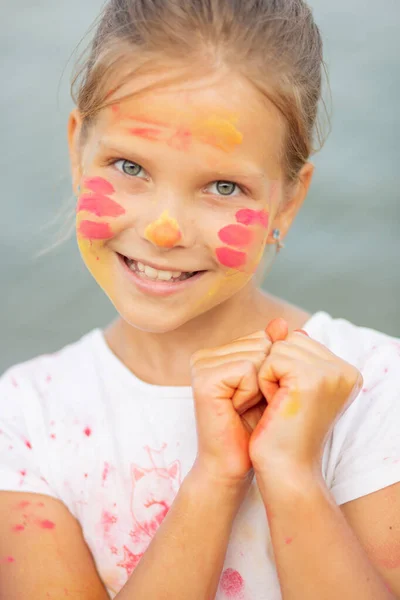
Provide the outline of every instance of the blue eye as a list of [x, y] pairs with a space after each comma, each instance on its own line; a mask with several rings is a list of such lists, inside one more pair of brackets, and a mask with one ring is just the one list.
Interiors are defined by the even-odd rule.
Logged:
[[226, 196], [231, 196], [236, 189], [240, 192], [240, 188], [239, 187], [236, 183], [230, 181], [226, 181], [220, 180], [215, 182], [211, 185], [215, 185], [218, 193], [221, 195]]
[[143, 170], [142, 167], [138, 164], [128, 160], [124, 160], [122, 159], [115, 162], [116, 167], [119, 163], [122, 171], [126, 174], [132, 176], [137, 176]]

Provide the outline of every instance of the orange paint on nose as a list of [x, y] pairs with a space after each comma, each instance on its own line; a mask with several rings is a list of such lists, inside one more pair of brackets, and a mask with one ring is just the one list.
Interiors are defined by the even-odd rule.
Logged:
[[146, 239], [147, 239], [156, 245], [161, 247], [172, 248], [181, 238], [181, 233], [179, 230], [179, 226], [176, 220], [168, 216], [168, 210], [165, 210], [160, 217], [155, 222], [148, 225], [144, 233]]

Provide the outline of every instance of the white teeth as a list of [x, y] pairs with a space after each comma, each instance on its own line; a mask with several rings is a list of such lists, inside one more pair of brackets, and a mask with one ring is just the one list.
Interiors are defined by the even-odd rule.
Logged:
[[[159, 271], [151, 267], [140, 262], [135, 261], [127, 258], [127, 263], [129, 267], [132, 271], [139, 272], [149, 278], [153, 280], [157, 280], [168, 281], [172, 279], [178, 279], [182, 274], [182, 272], [163, 271]], [[190, 275], [190, 273], [184, 275]]]

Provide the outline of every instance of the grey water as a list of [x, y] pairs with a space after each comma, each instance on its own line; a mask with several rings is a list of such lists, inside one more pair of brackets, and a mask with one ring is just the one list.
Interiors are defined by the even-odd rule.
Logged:
[[[323, 309], [335, 316], [400, 337], [400, 200], [398, 176], [399, 162], [400, 32], [400, 5], [398, 0], [383, 0], [379, 3], [362, 0], [311, 0], [311, 5], [323, 36], [332, 92], [332, 132], [323, 150], [313, 158], [316, 168], [312, 189], [286, 240], [286, 245], [262, 287], [312, 312]], [[66, 139], [66, 122], [72, 103], [69, 97], [70, 55], [92, 23], [102, 5], [99, 0], [70, 0], [64, 2], [20, 0], [14, 3], [2, 1], [0, 27], [1, 178], [0, 295], [0, 370], [39, 354], [54, 351], [95, 327], [105, 325], [116, 316], [114, 308], [82, 264], [74, 237], [40, 259], [34, 257], [42, 248], [50, 246], [59, 233], [61, 220], [46, 229], [69, 199], [73, 211]]]

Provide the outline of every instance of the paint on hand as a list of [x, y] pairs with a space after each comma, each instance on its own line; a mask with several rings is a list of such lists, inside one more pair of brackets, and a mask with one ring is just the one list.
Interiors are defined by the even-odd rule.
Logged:
[[90, 212], [100, 217], [116, 217], [126, 213], [125, 209], [119, 204], [107, 196], [97, 193], [92, 194], [83, 194], [79, 199], [76, 210], [77, 212], [84, 211]]
[[101, 194], [111, 194], [115, 192], [114, 187], [108, 181], [101, 177], [87, 177], [83, 179], [83, 187], [93, 192]]
[[236, 128], [233, 122], [233, 119], [228, 119], [213, 115], [198, 124], [195, 128], [195, 134], [196, 138], [205, 143], [216, 147], [226, 152], [233, 150], [238, 144], [242, 143], [243, 136]]
[[108, 239], [113, 237], [113, 231], [108, 223], [100, 223], [87, 220], [80, 221], [78, 228], [78, 234], [85, 238], [92, 239]]
[[280, 414], [285, 418], [290, 418], [296, 416], [299, 412], [301, 407], [301, 403], [299, 397], [299, 392], [293, 390], [289, 395], [289, 396], [284, 403]]
[[233, 224], [235, 225], [229, 225], [221, 229], [218, 233], [219, 238], [225, 243], [231, 246], [237, 246], [241, 247], [249, 245], [253, 241], [254, 235], [252, 231], [240, 225]]
[[237, 222], [246, 225], [260, 225], [265, 228], [269, 227], [268, 226], [269, 220], [269, 215], [265, 210], [255, 211], [247, 208], [245, 209], [240, 209], [235, 215]]
[[246, 262], [247, 256], [245, 252], [236, 251], [229, 248], [224, 247], [216, 248], [216, 255], [219, 262], [224, 266], [232, 268], [237, 268], [243, 266]]
[[162, 247], [171, 248], [182, 238], [177, 220], [168, 215], [168, 210], [165, 210], [158, 219], [146, 227], [144, 234], [144, 237], [156, 245]]

